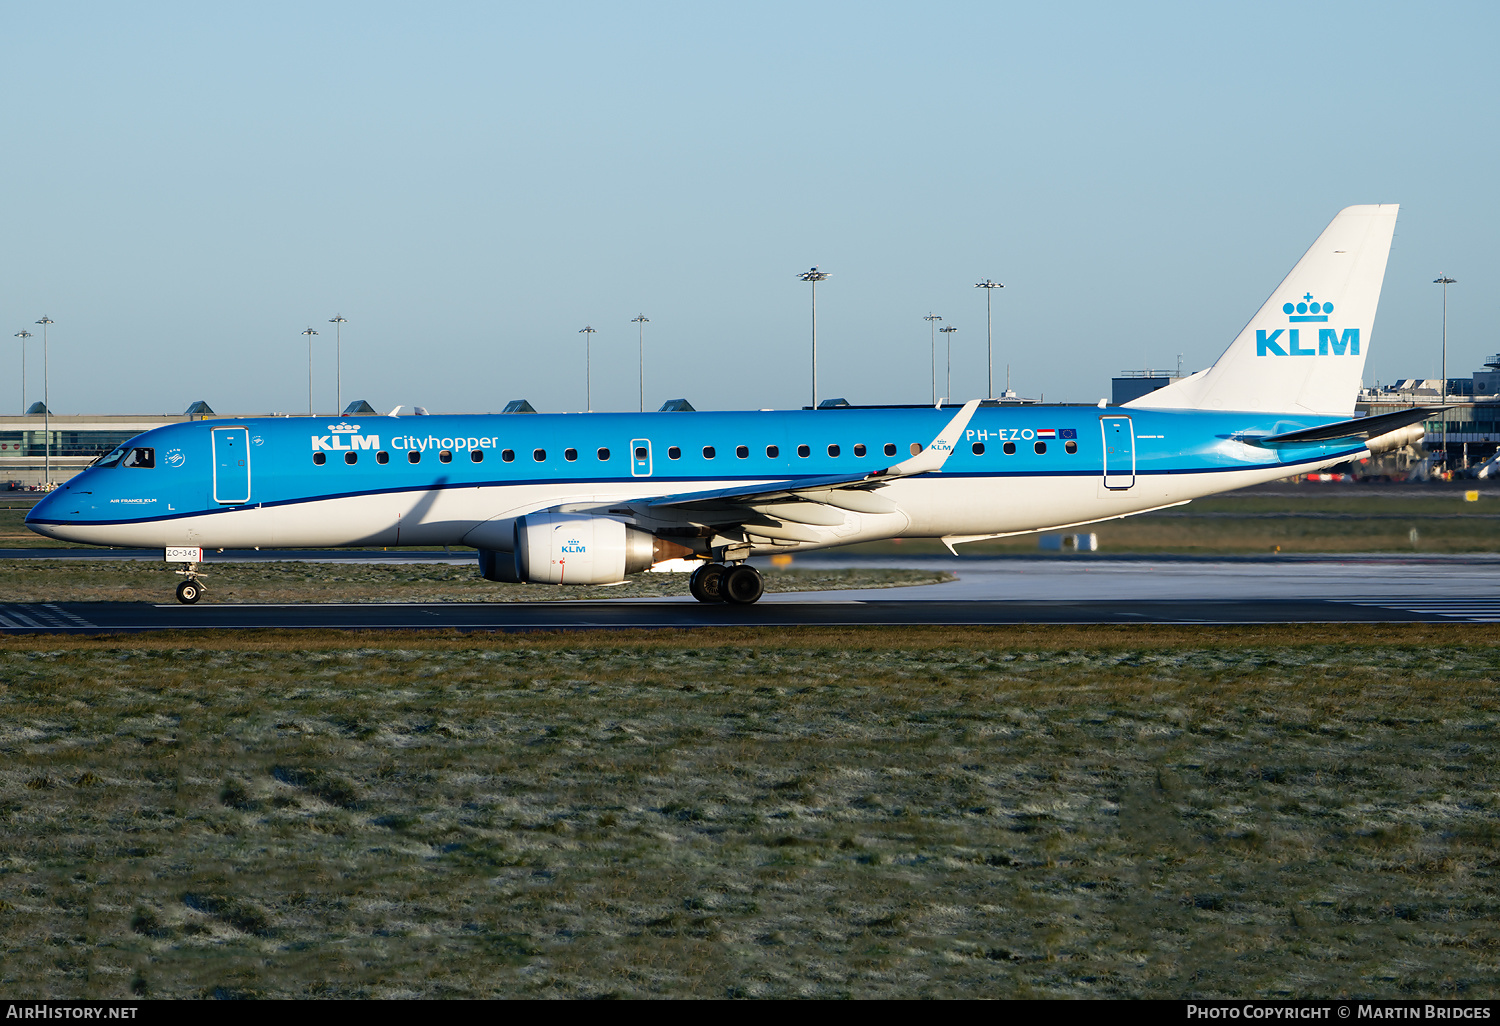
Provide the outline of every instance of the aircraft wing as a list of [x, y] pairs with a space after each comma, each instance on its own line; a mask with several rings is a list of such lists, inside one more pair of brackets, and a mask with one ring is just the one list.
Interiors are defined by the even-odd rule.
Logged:
[[[965, 404], [929, 444], [919, 453], [902, 462], [870, 472], [859, 474], [762, 482], [750, 486], [665, 495], [632, 501], [635, 508], [722, 509], [728, 506], [747, 506], [790, 499], [821, 501], [837, 506], [832, 492], [859, 491], [877, 488], [887, 481], [919, 474], [940, 471], [957, 444], [980, 401], [972, 400]], [[862, 503], [852, 495], [843, 498], [859, 504], [840, 507], [869, 512], [877, 511], [866, 507], [881, 503]]]

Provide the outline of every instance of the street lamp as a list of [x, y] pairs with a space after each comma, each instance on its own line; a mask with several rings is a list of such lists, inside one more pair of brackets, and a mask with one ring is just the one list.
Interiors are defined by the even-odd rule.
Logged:
[[55, 321], [46, 315], [36, 322], [44, 327], [44, 433], [45, 441], [44, 470], [44, 484], [46, 489], [50, 490], [51, 486], [50, 469], [50, 449], [51, 445], [50, 428], [50, 405], [48, 343], [48, 326]]
[[936, 387], [935, 382], [936, 378], [935, 361], [935, 339], [936, 327], [935, 322], [941, 321], [942, 317], [929, 313], [924, 319], [930, 323], [931, 349], [930, 361], [932, 380], [932, 402], [936, 406]]
[[33, 333], [23, 329], [22, 331], [15, 333], [15, 337], [21, 340], [21, 413], [25, 415], [25, 387], [26, 365], [26, 340], [33, 336]]
[[309, 326], [302, 334], [308, 338], [308, 377], [309, 399], [309, 417], [313, 417], [313, 384], [312, 361], [312, 338], [320, 334]]
[[991, 297], [995, 288], [1004, 288], [1003, 284], [986, 279], [973, 287], [984, 288], [987, 300], [987, 342], [988, 364], [988, 398], [994, 398], [993, 381], [993, 351], [991, 307]]
[[348, 321], [340, 315], [337, 315], [329, 321], [336, 324], [336, 414], [342, 414], [343, 410], [341, 386], [341, 332], [342, 324]]
[[[1442, 406], [1446, 407], [1447, 399], [1448, 381], [1446, 373], [1446, 293], [1448, 285], [1456, 283], [1456, 280], [1444, 274], [1432, 282], [1442, 286], [1443, 299], [1442, 322], [1442, 359], [1441, 370], [1442, 374], [1441, 397]], [[1446, 411], [1443, 419], [1442, 442], [1444, 461], [1444, 472], [1448, 466], [1448, 426]]]
[[938, 330], [944, 333], [947, 340], [947, 372], [944, 398], [951, 399], [951, 344], [952, 346], [951, 334], [959, 329], [954, 326], [949, 325]]
[[591, 335], [597, 331], [590, 326], [586, 326], [578, 332], [586, 334], [586, 406], [587, 412], [592, 412], [591, 397]]
[[644, 412], [644, 371], [643, 336], [644, 324], [650, 322], [642, 313], [630, 321], [638, 324], [639, 366], [640, 412]]
[[797, 274], [798, 279], [811, 284], [812, 289], [812, 407], [816, 410], [818, 401], [817, 362], [816, 305], [816, 284], [827, 279], [830, 275], [825, 272], [820, 272], [815, 266], [808, 271]]

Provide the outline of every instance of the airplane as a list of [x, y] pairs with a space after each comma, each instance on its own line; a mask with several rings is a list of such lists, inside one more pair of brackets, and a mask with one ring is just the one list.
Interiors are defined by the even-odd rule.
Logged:
[[667, 559], [696, 559], [689, 590], [699, 601], [749, 605], [762, 597], [763, 580], [748, 558], [894, 538], [939, 538], [947, 545], [1076, 527], [1187, 503], [1196, 498], [1306, 473], [1417, 441], [1435, 408], [1418, 408], [1359, 419], [1353, 417], [1398, 211], [1389, 203], [1342, 209], [1213, 365], [1121, 406], [993, 405], [974, 399], [959, 407], [849, 408], [778, 411], [472, 415], [288, 417], [182, 423], [157, 428], [128, 441], [39, 502], [25, 519], [31, 529], [50, 538], [109, 546], [162, 548], [168, 562], [183, 562], [177, 599], [196, 603], [204, 588], [199, 568], [202, 548], [464, 546], [477, 548], [479, 572], [490, 581], [610, 585]]

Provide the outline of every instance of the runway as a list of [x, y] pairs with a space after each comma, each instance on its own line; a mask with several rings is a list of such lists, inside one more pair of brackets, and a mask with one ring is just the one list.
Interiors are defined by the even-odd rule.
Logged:
[[[798, 558], [796, 566], [811, 569], [860, 566], [950, 570], [959, 580], [917, 587], [769, 594], [756, 606], [702, 605], [688, 598], [508, 603], [215, 604], [210, 595], [202, 604], [90, 603], [0, 604], [0, 631], [7, 633], [87, 633], [181, 629], [321, 628], [325, 629], [506, 631], [697, 627], [747, 625], [774, 627], [1050, 624], [1215, 624], [1437, 622], [1500, 623], [1500, 557], [1484, 556], [1190, 557], [865, 557], [830, 554]], [[404, 562], [408, 555], [364, 553], [359, 559]], [[468, 561], [462, 554], [425, 553], [423, 558]]]

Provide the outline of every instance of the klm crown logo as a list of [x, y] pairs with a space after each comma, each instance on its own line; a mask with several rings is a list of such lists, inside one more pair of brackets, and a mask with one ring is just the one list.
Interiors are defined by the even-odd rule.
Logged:
[[1310, 292], [1305, 294], [1301, 301], [1294, 304], [1290, 302], [1285, 303], [1282, 308], [1284, 312], [1289, 315], [1289, 321], [1293, 323], [1304, 322], [1327, 322], [1329, 314], [1333, 313], [1334, 305], [1330, 302], [1318, 302], [1313, 300], [1313, 296]]

